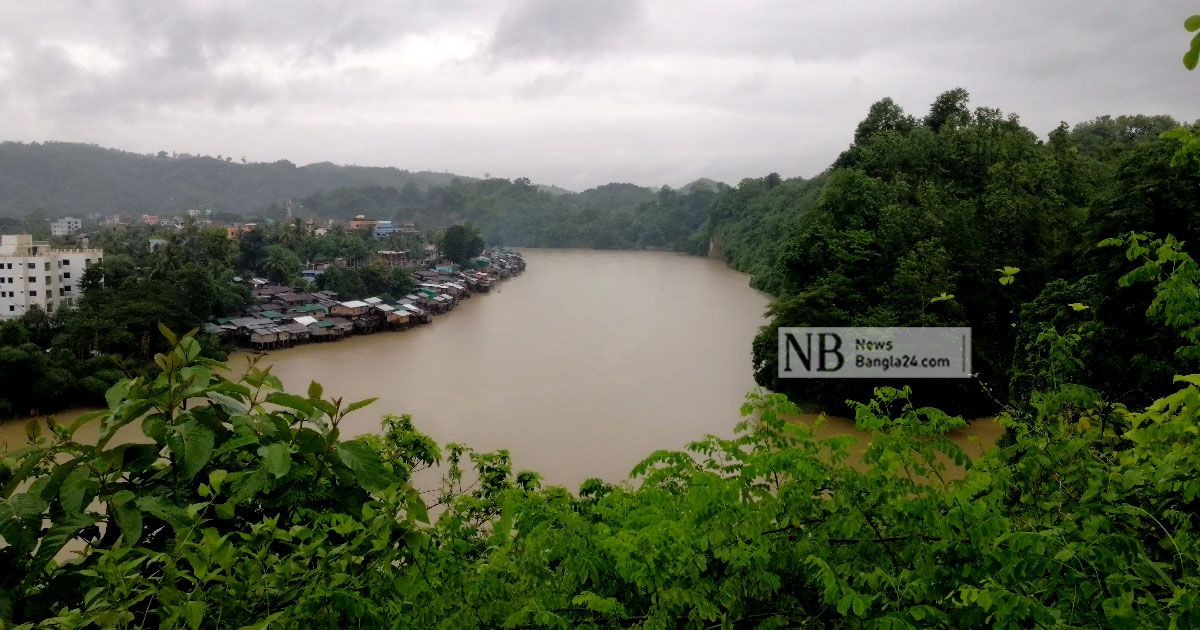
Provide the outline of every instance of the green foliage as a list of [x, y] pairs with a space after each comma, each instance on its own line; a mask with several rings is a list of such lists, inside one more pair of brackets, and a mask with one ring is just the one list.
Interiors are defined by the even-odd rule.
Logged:
[[[1080, 332], [1060, 333], [1044, 320], [1030, 368], [1031, 395], [999, 418], [1009, 437], [981, 457], [972, 458], [947, 435], [966, 426], [963, 418], [913, 404], [911, 388], [878, 387], [866, 402], [847, 402], [867, 442], [851, 436], [818, 437], [818, 425], [795, 421], [799, 410], [781, 394], [751, 393], [733, 437], [706, 436], [681, 451], [658, 451], [638, 464], [625, 485], [588, 480], [575, 493], [542, 483], [537, 473], [514, 470], [508, 452], [478, 453], [455, 443], [441, 449], [406, 417], [384, 416], [381, 435], [344, 440], [341, 419], [371, 401], [345, 404], [312, 382], [305, 395], [286, 393], [277, 378], [253, 364], [238, 380], [225, 380], [228, 368], [201, 357], [197, 341], [162, 329], [173, 348], [154, 357], [157, 375], [122, 380], [107, 392], [100, 439], [94, 446], [71, 439], [86, 416], [71, 426], [29, 424], [29, 444], [0, 458], [0, 559], [10, 570], [0, 576], [0, 622], [65, 627], [133, 625], [208, 627], [267, 626], [527, 627], [950, 626], [1194, 627], [1200, 619], [1200, 451], [1194, 448], [1200, 375], [1177, 377], [1177, 390], [1137, 412], [1073, 381], [1082, 371]], [[1131, 236], [1107, 244], [1124, 244], [1138, 266], [1123, 282], [1152, 281], [1155, 300], [1149, 312], [1193, 343], [1200, 276], [1176, 240]], [[412, 485], [413, 474], [441, 465], [441, 485], [423, 494]], [[145, 438], [124, 444], [114, 438], [121, 426], [140, 426]], [[1092, 315], [1055, 302], [1073, 318]], [[440, 508], [433, 523], [427, 500]]]
[[[410, 557], [419, 538], [418, 523], [428, 519], [423, 506], [414, 511], [406, 470], [384, 462], [369, 442], [339, 438], [341, 419], [363, 404], [322, 397], [318, 387], [307, 398], [281, 394], [279, 379], [253, 365], [238, 381], [219, 377], [229, 368], [201, 357], [198, 341], [184, 334], [167, 353], [155, 355], [158, 375], [121, 380], [108, 391], [109, 408], [42, 436], [31, 422], [30, 445], [4, 454], [0, 470], [0, 553], [6, 570], [0, 578], [0, 621], [38, 621], [60, 627], [131, 625], [241, 626], [273, 619], [307, 619], [323, 625], [384, 623], [386, 603], [366, 601], [362, 595], [390, 581], [387, 568]], [[80, 424], [98, 416], [102, 429], [100, 441], [93, 446], [72, 439]], [[112, 438], [122, 426], [139, 423], [144, 439], [118, 444]], [[86, 545], [77, 559], [67, 560], [63, 549], [72, 541]]]
[[[243, 214], [249, 209], [258, 210], [278, 201], [342, 187], [370, 185], [396, 187], [411, 185], [422, 189], [448, 184], [454, 176], [446, 173], [414, 172], [399, 169], [347, 166], [319, 163], [298, 167], [285, 160], [273, 163], [233, 163], [207, 156], [183, 155], [144, 155], [83, 144], [56, 142], [1, 142], [0, 153], [0, 216], [21, 216], [33, 209], [43, 208], [41, 231], [48, 235], [47, 210], [58, 216], [77, 212], [84, 198], [92, 211], [106, 213], [130, 212], [129, 208], [155, 208], [164, 213], [180, 214], [191, 208], [210, 208], [223, 213]], [[277, 219], [283, 214], [271, 213]]]
[[406, 269], [388, 267], [382, 264], [372, 264], [366, 266], [351, 268], [332, 267], [326, 270], [317, 278], [316, 285], [318, 289], [336, 292], [343, 299], [358, 299], [373, 296], [380, 296], [398, 298], [408, 293], [414, 285], [410, 274]]
[[447, 228], [440, 239], [439, 248], [444, 257], [460, 265], [465, 265], [469, 259], [477, 256], [484, 250], [484, 241], [478, 230], [469, 224], [465, 225], [454, 225]]
[[998, 399], [1025, 398], [1043, 324], [1053, 321], [1057, 331], [1081, 335], [1078, 351], [1088, 366], [1076, 376], [1089, 386], [1104, 389], [1125, 383], [1115, 394], [1124, 404], [1142, 405], [1167, 392], [1169, 375], [1194, 369], [1174, 357], [1162, 324], [1143, 320], [1146, 289], [1114, 291], [1122, 262], [1094, 245], [1104, 237], [1133, 231], [1175, 235], [1191, 244], [1200, 233], [1194, 201], [1200, 197], [1200, 159], [1194, 132], [1166, 116], [1104, 116], [1071, 128], [1063, 124], [1043, 143], [1014, 116], [986, 108], [967, 110], [968, 93], [957, 88], [938, 96], [920, 125], [888, 98], [875, 103], [857, 130], [854, 144], [822, 175], [811, 180], [749, 179], [715, 197], [703, 237], [732, 267], [752, 274], [752, 285], [776, 296], [770, 319], [753, 344], [753, 364], [758, 384], [831, 412], [845, 411], [843, 400], [867, 398], [875, 386], [903, 384], [891, 381], [781, 380], [776, 377], [777, 328], [781, 326], [972, 326], [976, 382], [934, 383], [921, 389], [922, 400], [973, 416], [995, 413]]
[[267, 278], [278, 283], [287, 284], [294, 282], [299, 276], [303, 264], [298, 256], [290, 249], [281, 245], [270, 245], [265, 248], [266, 257], [262, 264], [262, 269]]
[[[105, 390], [122, 377], [146, 370], [155, 352], [166, 348], [159, 335], [160, 323], [179, 330], [193, 330], [209, 318], [232, 311], [248, 301], [248, 291], [232, 282], [235, 247], [222, 230], [202, 230], [192, 226], [166, 239], [166, 245], [152, 253], [147, 247], [145, 234], [106, 234], [100, 238], [102, 246], [110, 247], [104, 260], [88, 267], [77, 280], [84, 293], [74, 308], [48, 313], [34, 308], [21, 318], [0, 323], [0, 416], [40, 414], [76, 405], [96, 405], [102, 401]], [[220, 357], [225, 353], [218, 343], [207, 337], [202, 339], [205, 356]]]
[[[1189, 70], [1194, 70], [1200, 60], [1200, 33], [1198, 33], [1192, 38], [1189, 49], [1184, 55], [1183, 60], [1184, 66]], [[1189, 32], [1195, 32], [1200, 31], [1200, 15], [1192, 15], [1187, 18], [1184, 23], [1185, 29]]]
[[304, 198], [299, 203], [322, 216], [347, 219], [359, 214], [412, 222], [437, 229], [468, 222], [482, 230], [490, 242], [518, 246], [545, 247], [586, 247], [602, 249], [671, 249], [703, 254], [708, 248], [701, 235], [713, 200], [722, 185], [702, 180], [675, 191], [666, 187], [657, 191], [629, 184], [611, 183], [578, 193], [551, 191], [531, 184], [527, 178], [512, 180], [493, 178], [473, 181], [461, 178], [423, 192], [414, 187], [396, 188], [362, 187], [341, 189]]

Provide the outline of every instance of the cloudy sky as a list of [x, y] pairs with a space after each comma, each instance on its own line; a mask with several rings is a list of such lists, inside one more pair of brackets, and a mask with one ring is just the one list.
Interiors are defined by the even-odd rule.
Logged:
[[41, 0], [0, 4], [0, 139], [82, 141], [141, 152], [170, 151], [242, 157], [252, 161], [338, 162], [520, 178], [577, 189], [611, 181], [679, 185], [703, 176], [731, 182], [775, 171], [787, 176], [816, 174], [844, 149], [871, 102], [888, 95], [920, 116], [938, 93], [959, 85], [971, 91], [973, 103], [1015, 112], [1041, 135], [1063, 120], [1074, 122], [1109, 113], [1168, 113], [1187, 120], [1200, 118], [1200, 73], [1186, 73], [1180, 61], [1189, 38], [1181, 23], [1200, 6], [1187, 0], [826, 1], [670, 0], [496, 0], [175, 2]]

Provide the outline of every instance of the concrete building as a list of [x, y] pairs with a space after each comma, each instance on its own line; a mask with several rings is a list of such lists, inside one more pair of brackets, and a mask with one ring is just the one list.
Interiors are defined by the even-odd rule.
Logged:
[[63, 217], [52, 222], [50, 227], [52, 235], [58, 237], [68, 236], [80, 231], [82, 228], [82, 220], [71, 217]]
[[86, 269], [104, 258], [101, 249], [51, 249], [47, 242], [34, 242], [30, 234], [0, 235], [0, 318], [12, 318], [22, 316], [36, 305], [48, 312], [71, 307], [82, 294], [79, 284]]
[[373, 233], [376, 238], [381, 238], [395, 234], [399, 231], [398, 227], [394, 225], [392, 221], [381, 220], [374, 223]]

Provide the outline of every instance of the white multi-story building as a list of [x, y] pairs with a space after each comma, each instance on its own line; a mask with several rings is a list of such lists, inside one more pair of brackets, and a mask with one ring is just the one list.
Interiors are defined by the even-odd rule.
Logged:
[[0, 236], [0, 318], [11, 318], [23, 315], [36, 305], [48, 312], [73, 306], [82, 293], [80, 282], [86, 269], [104, 258], [102, 249], [51, 249], [46, 242], [35, 242], [29, 234]]
[[82, 220], [71, 217], [64, 217], [51, 222], [51, 234], [54, 236], [68, 236], [82, 230]]

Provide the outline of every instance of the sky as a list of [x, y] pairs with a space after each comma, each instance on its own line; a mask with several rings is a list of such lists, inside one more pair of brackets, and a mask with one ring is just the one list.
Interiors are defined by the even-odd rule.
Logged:
[[911, 114], [922, 117], [938, 93], [959, 86], [971, 92], [973, 104], [1015, 113], [1041, 136], [1063, 121], [1075, 123], [1106, 114], [1170, 114], [1185, 121], [1200, 118], [1200, 71], [1188, 74], [1180, 61], [1191, 37], [1181, 25], [1200, 5], [1184, 0], [828, 1], [591, 0], [239, 1], [41, 0], [0, 4], [0, 140], [86, 142], [133, 151], [226, 155], [253, 161], [334, 162], [531, 180], [578, 190], [612, 181], [679, 186], [702, 176], [728, 182], [777, 172], [786, 177], [816, 175], [844, 149], [873, 101], [890, 96]]

